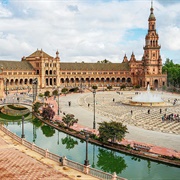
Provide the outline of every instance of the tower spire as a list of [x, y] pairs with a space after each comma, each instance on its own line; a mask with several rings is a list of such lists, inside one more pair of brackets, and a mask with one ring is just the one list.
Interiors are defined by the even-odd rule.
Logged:
[[155, 20], [155, 17], [153, 11], [154, 11], [153, 4], [153, 0], [151, 0], [151, 6], [150, 10], [151, 12], [150, 13], [149, 20]]
[[153, 0], [151, 0], [151, 8], [153, 8]]
[[153, 0], [151, 0], [151, 10], [150, 8], [151, 12], [152, 13], [153, 13], [153, 9], [154, 11], [153, 6]]

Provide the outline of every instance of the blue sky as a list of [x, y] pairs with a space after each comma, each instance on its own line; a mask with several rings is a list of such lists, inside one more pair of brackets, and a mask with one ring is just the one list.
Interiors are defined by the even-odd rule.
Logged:
[[[96, 62], [100, 60], [107, 59], [113, 62], [122, 62], [125, 52], [129, 59], [133, 50], [137, 60], [141, 60], [143, 53], [143, 48], [145, 41], [145, 36], [147, 33], [148, 23], [148, 19], [150, 12], [151, 0], [0, 0], [0, 60], [21, 60], [22, 56], [27, 56], [34, 52], [37, 48], [42, 49], [50, 55], [55, 56], [56, 49], [60, 51], [60, 57], [62, 62]], [[161, 55], [164, 62], [166, 58], [173, 59], [175, 63], [180, 63], [180, 0], [154, 0], [154, 13], [156, 17], [157, 31], [159, 35], [159, 44], [161, 44]]]

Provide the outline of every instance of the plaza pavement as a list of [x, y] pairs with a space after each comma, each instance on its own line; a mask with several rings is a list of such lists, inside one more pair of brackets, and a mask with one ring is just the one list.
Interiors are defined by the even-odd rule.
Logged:
[[[98, 127], [97, 122], [114, 120], [121, 121], [127, 125], [129, 133], [124, 137], [127, 138], [121, 142], [124, 144], [132, 144], [137, 143], [151, 147], [150, 152], [154, 153], [158, 153], [171, 156], [172, 155], [180, 158], [180, 143], [179, 124], [173, 125], [168, 123], [163, 129], [159, 126], [150, 130], [147, 129], [147, 121], [155, 120], [162, 121], [156, 112], [157, 108], [151, 110], [152, 115], [147, 116], [147, 108], [143, 108], [139, 110], [135, 107], [122, 106], [121, 103], [124, 99], [132, 95], [127, 92], [121, 96], [114, 92], [97, 92], [96, 97], [96, 130]], [[61, 166], [57, 163], [45, 158], [38, 154], [21, 145], [0, 131], [0, 158], [1, 162], [0, 167], [0, 179], [4, 180], [15, 179], [60, 179], [65, 180], [69, 179], [86, 180], [92, 180], [97, 178], [91, 177], [67, 167], [65, 168]], [[57, 114], [58, 107], [56, 101], [52, 98], [47, 99], [47, 103], [53, 104], [56, 115], [54, 119], [58, 119], [61, 120], [63, 115], [62, 112], [74, 114], [79, 120], [79, 122], [73, 126], [74, 129], [79, 130], [85, 129], [93, 131], [97, 134], [97, 131], [92, 129], [93, 123], [93, 98], [92, 93], [84, 93], [80, 94], [72, 94], [60, 97], [60, 107], [61, 113], [59, 117]], [[180, 107], [178, 106], [168, 108], [168, 113], [174, 112], [179, 113]], [[168, 94], [164, 97], [173, 101], [174, 98], [179, 98], [179, 96]], [[130, 115], [130, 111], [133, 107], [133, 116]], [[71, 105], [69, 108], [68, 102], [71, 101]], [[115, 102], [111, 101], [115, 97]], [[119, 107], [119, 109], [115, 108]], [[146, 124], [146, 126], [142, 125]]]
[[[180, 122], [162, 122], [161, 117], [162, 114], [159, 113], [159, 108], [151, 108], [151, 113], [147, 115], [147, 107], [139, 107], [125, 106], [120, 103], [125, 99], [132, 96], [132, 92], [124, 92], [123, 95], [120, 95], [115, 92], [96, 92], [96, 130], [98, 127], [98, 122], [114, 120], [122, 122], [127, 125], [129, 133], [126, 134], [125, 139], [132, 141], [140, 142], [148, 144], [172, 149], [180, 152]], [[60, 96], [60, 111], [67, 113], [71, 113], [75, 115], [75, 118], [78, 118], [78, 125], [82, 125], [81, 129], [85, 128], [92, 129], [93, 125], [93, 97], [92, 93], [78, 93], [76, 94], [72, 94], [65, 96]], [[175, 106], [161, 108], [164, 114], [165, 108], [167, 108], [167, 113], [180, 113], [180, 108], [179, 104]], [[168, 93], [163, 95], [163, 97], [166, 101], [169, 100], [173, 102], [174, 98], [180, 99], [180, 95], [173, 95]], [[148, 125], [153, 128], [151, 130], [147, 129], [148, 123], [152, 125]], [[130, 111], [133, 110], [133, 116], [131, 117]], [[71, 101], [71, 105], [69, 108], [68, 102]], [[116, 100], [113, 103], [113, 97]], [[159, 126], [155, 124], [158, 122]], [[135, 118], [131, 121], [131, 118]], [[140, 121], [141, 118], [144, 121]], [[131, 122], [137, 122], [134, 124]], [[88, 103], [90, 105], [88, 108]], [[180, 103], [180, 100], [177, 102]]]

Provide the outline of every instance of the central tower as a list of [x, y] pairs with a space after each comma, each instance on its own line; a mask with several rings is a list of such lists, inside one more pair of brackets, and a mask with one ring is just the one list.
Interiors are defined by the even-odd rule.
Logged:
[[[151, 1], [150, 16], [149, 14], [148, 25], [148, 32], [145, 38], [144, 54], [142, 60], [143, 60], [144, 72], [145, 76], [148, 75], [158, 75], [162, 74], [162, 61], [160, 53], [160, 49], [161, 47], [159, 44], [159, 36], [156, 31], [156, 19], [154, 13], [153, 4]], [[148, 83], [144, 85], [147, 86], [147, 84], [150, 84], [151, 86], [158, 86], [159, 79], [158, 81], [157, 79], [156, 85], [152, 82], [154, 80], [150, 79], [152, 80], [145, 80], [146, 83]]]
[[156, 31], [156, 19], [154, 15], [153, 8], [153, 3], [152, 5], [151, 3], [150, 14], [148, 21], [148, 32], [145, 38], [144, 55], [143, 54], [144, 68], [145, 74], [161, 74], [162, 72], [162, 61], [160, 53], [160, 50], [161, 46], [160, 46], [158, 41], [159, 39], [159, 37]]

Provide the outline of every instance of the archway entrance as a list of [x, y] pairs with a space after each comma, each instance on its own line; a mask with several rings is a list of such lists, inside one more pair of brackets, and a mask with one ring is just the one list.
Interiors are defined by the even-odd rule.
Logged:
[[158, 79], [154, 80], [154, 87], [157, 88], [158, 88], [158, 80], [156, 80]]

